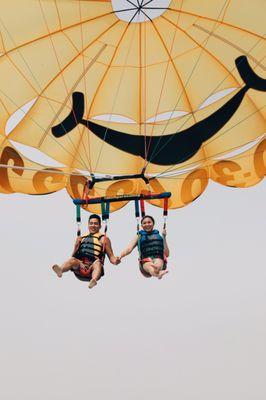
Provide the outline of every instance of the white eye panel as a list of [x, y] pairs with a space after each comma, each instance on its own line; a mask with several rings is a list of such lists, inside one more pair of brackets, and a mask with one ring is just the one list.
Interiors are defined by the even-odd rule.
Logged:
[[18, 152], [28, 159], [29, 160], [42, 165], [50, 167], [54, 167], [58, 168], [60, 167], [64, 167], [64, 165], [58, 162], [54, 159], [48, 156], [44, 153], [37, 149], [30, 146], [25, 145], [12, 140], [10, 140], [10, 142]]
[[154, 117], [152, 117], [147, 120], [146, 119], [146, 123], [158, 122], [161, 121], [166, 121], [177, 118], [177, 117], [181, 117], [188, 114], [188, 112], [182, 111], [171, 111], [167, 112], [164, 113], [160, 114], [159, 114]]
[[265, 137], [266, 137], [266, 132], [265, 134], [259, 137], [251, 142], [246, 144], [241, 147], [240, 147], [222, 155], [215, 157], [215, 160], [223, 160], [228, 159], [241, 154], [245, 152], [255, 146]]
[[129, 124], [135, 124], [137, 123], [133, 120], [127, 117], [117, 114], [101, 114], [103, 115], [99, 115], [91, 117], [92, 120], [96, 120], [108, 122], [126, 123]]
[[5, 133], [7, 137], [15, 128], [25, 117], [29, 111], [35, 103], [37, 99], [38, 98], [34, 98], [34, 99], [30, 101], [24, 105], [12, 114], [9, 118], [6, 124], [5, 129]]
[[228, 88], [214, 94], [209, 97], [199, 106], [199, 110], [204, 108], [212, 104], [226, 96], [235, 90], [237, 89], [235, 88]]

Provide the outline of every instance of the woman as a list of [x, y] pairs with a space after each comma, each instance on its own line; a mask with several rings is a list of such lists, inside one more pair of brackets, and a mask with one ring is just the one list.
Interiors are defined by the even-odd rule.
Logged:
[[146, 277], [150, 277], [152, 276], [160, 279], [168, 272], [166, 269], [167, 266], [166, 259], [169, 255], [169, 249], [166, 240], [166, 230], [163, 228], [162, 237], [159, 233], [159, 231], [154, 229], [155, 222], [153, 217], [147, 215], [142, 218], [141, 222], [142, 230], [138, 232], [137, 236], [134, 239], [124, 251], [120, 254], [120, 259], [130, 254], [135, 247], [138, 246], [140, 255], [140, 270], [142, 274]]

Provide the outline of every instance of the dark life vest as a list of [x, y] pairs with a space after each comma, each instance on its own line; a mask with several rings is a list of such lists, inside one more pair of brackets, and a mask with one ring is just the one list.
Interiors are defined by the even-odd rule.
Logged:
[[139, 242], [140, 258], [143, 259], [151, 257], [164, 259], [164, 241], [158, 230], [153, 230], [153, 231], [149, 233], [143, 230], [139, 231], [140, 238], [139, 236]]
[[87, 258], [92, 261], [94, 261], [97, 259], [102, 259], [104, 255], [103, 252], [103, 246], [99, 239], [105, 235], [98, 233], [96, 234], [89, 234], [85, 236], [82, 237], [82, 240], [78, 249], [74, 255], [74, 257], [78, 258], [79, 259]]

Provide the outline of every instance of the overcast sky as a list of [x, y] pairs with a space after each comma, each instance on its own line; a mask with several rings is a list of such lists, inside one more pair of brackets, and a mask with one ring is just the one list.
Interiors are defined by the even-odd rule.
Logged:
[[[138, 270], [136, 251], [115, 268], [106, 261], [106, 275], [92, 291], [69, 272], [60, 281], [50, 269], [54, 262], [62, 263], [69, 255], [75, 238], [75, 211], [70, 199], [64, 191], [47, 196], [0, 195], [2, 273], [1, 278], [1, 378], [0, 397], [5, 400], [80, 400], [90, 398], [94, 400], [136, 400], [140, 399], [169, 400], [266, 400], [266, 371], [266, 266], [265, 262], [266, 186], [265, 181], [255, 187], [247, 189], [226, 188], [212, 183], [198, 200], [185, 208], [171, 212], [168, 224], [168, 238], [171, 254], [169, 261], [169, 274], [161, 281], [143, 278]], [[112, 216], [109, 229], [115, 253], [119, 253], [135, 234], [134, 212], [132, 203]], [[156, 217], [158, 229], [162, 224], [161, 211], [150, 206], [149, 212]], [[88, 215], [84, 211], [84, 224]]]

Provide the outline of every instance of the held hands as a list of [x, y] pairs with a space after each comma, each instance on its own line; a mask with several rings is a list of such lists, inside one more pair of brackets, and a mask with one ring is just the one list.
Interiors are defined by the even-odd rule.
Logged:
[[115, 257], [115, 256], [109, 261], [111, 261], [113, 265], [117, 265], [121, 263], [121, 261], [120, 257]]
[[117, 265], [121, 263], [121, 258], [120, 257], [116, 257], [116, 264], [114, 265]]

